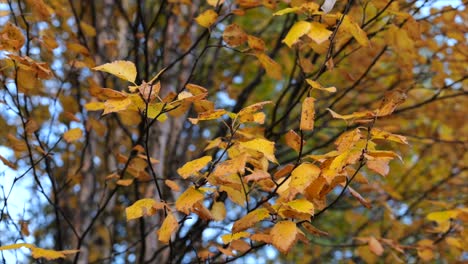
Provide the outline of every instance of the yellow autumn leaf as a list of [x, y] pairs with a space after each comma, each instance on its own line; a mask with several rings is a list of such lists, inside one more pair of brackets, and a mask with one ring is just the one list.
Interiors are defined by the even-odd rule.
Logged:
[[393, 90], [391, 91], [386, 93], [379, 108], [376, 112], [377, 117], [378, 116], [385, 116], [389, 115], [394, 112], [395, 109], [406, 100], [407, 96], [405, 92], [397, 90]]
[[177, 220], [173, 213], [171, 213], [167, 215], [167, 216], [164, 220], [161, 227], [157, 232], [158, 236], [158, 240], [166, 244], [169, 243], [172, 234], [178, 229], [179, 225]]
[[361, 29], [359, 25], [355, 22], [353, 22], [349, 16], [345, 16], [343, 20], [342, 26], [343, 30], [351, 34], [360, 45], [365, 47], [369, 46], [369, 40], [365, 31]]
[[278, 80], [282, 79], [282, 71], [281, 66], [267, 55], [264, 53], [260, 52], [256, 52], [255, 55], [258, 59], [265, 70], [267, 75], [271, 78]]
[[272, 14], [275, 16], [279, 16], [291, 13], [296, 12], [302, 9], [299, 7], [292, 7], [288, 8], [282, 9]]
[[291, 180], [289, 183], [290, 195], [292, 199], [297, 193], [303, 193], [306, 188], [320, 175], [320, 168], [310, 163], [302, 163], [291, 172]]
[[219, 190], [219, 191], [223, 191], [226, 192], [230, 200], [235, 203], [242, 206], [244, 205], [246, 201], [244, 192], [228, 186], [224, 185], [222, 185]]
[[146, 113], [146, 117], [152, 119], [158, 117], [158, 121], [163, 121], [159, 119], [166, 114], [162, 113], [161, 112], [165, 104], [163, 103], [158, 103], [152, 102], [147, 105], [141, 106], [139, 106], [140, 111], [145, 112], [143, 111], [147, 111]]
[[117, 185], [121, 186], [125, 186], [125, 187], [129, 186], [133, 183], [134, 179], [119, 179], [121, 180], [117, 180], [116, 183]]
[[124, 80], [134, 83], [137, 75], [137, 71], [136, 67], [133, 62], [118, 60], [120, 61], [116, 61], [109, 63], [108, 63], [92, 68], [94, 70], [106, 72]]
[[166, 187], [167, 186], [173, 191], [178, 192], [180, 191], [180, 187], [179, 186], [175, 181], [169, 180], [167, 180], [169, 179], [165, 180]]
[[35, 247], [34, 245], [27, 243], [17, 243], [19, 244], [14, 244], [2, 246], [0, 246], [0, 251], [4, 250], [8, 250], [17, 249], [23, 247], [30, 248]]
[[196, 22], [201, 26], [205, 27], [206, 28], [210, 28], [215, 22], [218, 17], [218, 15], [214, 10], [210, 9], [205, 11], [195, 18]]
[[19, 51], [25, 42], [25, 38], [22, 33], [20, 29], [11, 23], [9, 21], [3, 28], [0, 32], [0, 50], [15, 51]]
[[300, 128], [301, 130], [306, 131], [312, 131], [314, 127], [315, 111], [314, 105], [315, 99], [315, 98], [311, 97], [306, 97], [302, 105], [301, 113]]
[[246, 142], [240, 142], [240, 145], [245, 148], [257, 151], [263, 153], [263, 154], [268, 160], [272, 162], [277, 163], [274, 153], [275, 151], [274, 142], [266, 140], [266, 139], [257, 138]]
[[238, 239], [250, 237], [250, 233], [246, 232], [237, 232], [239, 233], [229, 234], [228, 234], [221, 236], [221, 238], [224, 244], [227, 244], [231, 242], [231, 241], [238, 240]]
[[213, 207], [212, 205], [211, 213], [215, 221], [221, 221], [225, 219], [226, 215], [226, 210], [225, 206], [223, 202], [214, 202]]
[[257, 223], [261, 221], [270, 217], [270, 215], [267, 209], [265, 208], [261, 208], [252, 211], [240, 219], [236, 221], [233, 225], [232, 232], [236, 233], [247, 229], [254, 226]]
[[224, 0], [207, 0], [207, 3], [212, 6], [215, 7], [219, 4], [220, 5], [224, 3]]
[[463, 244], [462, 239], [457, 238], [453, 237], [447, 237], [445, 240], [447, 244], [453, 247], [458, 248], [461, 250], [463, 250], [466, 248], [466, 244], [464, 247]]
[[306, 79], [306, 82], [314, 89], [316, 89], [326, 91], [331, 93], [335, 93], [337, 91], [336, 87], [328, 87], [326, 88], [322, 86], [322, 85], [317, 82], [310, 79]]
[[433, 212], [428, 214], [426, 217], [428, 220], [438, 222], [438, 223], [448, 221], [455, 218], [459, 215], [460, 211], [456, 210], [446, 210], [448, 211]]
[[328, 108], [325, 110], [327, 110], [332, 114], [333, 118], [341, 119], [346, 120], [350, 119], [363, 118], [370, 118], [374, 117], [374, 113], [371, 111], [367, 111], [355, 112], [351, 114], [347, 115], [341, 115]]
[[145, 198], [137, 201], [130, 206], [125, 209], [127, 221], [128, 221], [148, 215], [152, 215], [156, 212], [155, 207], [157, 207], [158, 203], [156, 200], [149, 198]]
[[87, 111], [96, 111], [103, 110], [105, 108], [105, 104], [102, 102], [90, 102], [86, 104], [84, 106]]
[[373, 139], [379, 139], [391, 141], [399, 143], [408, 145], [409, 144], [406, 137], [401, 135], [394, 134], [381, 130], [377, 128], [373, 128], [371, 131], [372, 140]]
[[289, 31], [285, 38], [281, 41], [290, 47], [291, 48], [299, 39], [301, 37], [309, 32], [311, 28], [311, 24], [309, 22], [303, 21], [297, 21], [292, 27]]
[[235, 47], [239, 46], [243, 44], [247, 41], [248, 36], [240, 26], [236, 24], [232, 24], [228, 26], [224, 29], [223, 36], [223, 41], [227, 43], [230, 47]]
[[251, 49], [259, 51], [264, 51], [265, 49], [265, 42], [260, 38], [250, 35], [248, 35], [247, 40], [248, 45]]
[[301, 140], [301, 137], [294, 131], [293, 130], [289, 130], [286, 134], [285, 136], [286, 144], [297, 152], [299, 153], [300, 152], [301, 146], [303, 146], [307, 143], [303, 140]]
[[386, 176], [387, 176], [390, 170], [389, 164], [389, 160], [367, 160], [366, 165], [368, 168], [377, 173], [385, 177]]
[[309, 215], [313, 215], [314, 213], [314, 205], [310, 201], [303, 199], [296, 199], [298, 200], [288, 201], [290, 202], [286, 203], [286, 206], [295, 211], [299, 213], [304, 213]]
[[244, 108], [239, 111], [238, 115], [241, 116], [244, 114], [249, 114], [254, 113], [263, 109], [265, 105], [274, 103], [271, 101], [265, 101], [257, 103], [248, 106]]
[[270, 234], [272, 239], [272, 243], [278, 250], [284, 254], [288, 253], [296, 241], [298, 230], [295, 223], [291, 221], [281, 221], [276, 223], [274, 227], [271, 229]]
[[183, 178], [186, 179], [191, 176], [197, 174], [197, 172], [203, 168], [212, 160], [212, 156], [205, 156], [188, 162], [182, 166], [182, 167], [177, 170], [178, 174]]
[[328, 40], [332, 33], [332, 31], [328, 30], [326, 25], [316, 22], [310, 22], [311, 27], [307, 35], [310, 38], [318, 44], [321, 44], [327, 40]]
[[80, 27], [84, 34], [85, 35], [89, 37], [93, 37], [96, 36], [96, 31], [94, 27], [83, 21], [80, 21]]
[[195, 204], [203, 199], [204, 197], [203, 193], [192, 186], [191, 186], [178, 198], [175, 204], [177, 210], [184, 213], [188, 215], [192, 211]]
[[192, 124], [196, 124], [199, 122], [197, 121], [208, 120], [212, 120], [217, 119], [221, 117], [225, 114], [228, 113], [226, 110], [222, 109], [215, 109], [208, 111], [200, 113], [199, 113], [197, 118], [189, 118], [189, 120]]
[[33, 258], [37, 259], [40, 258], [44, 258], [48, 260], [52, 260], [66, 257], [66, 255], [73, 254], [74, 254], [80, 251], [78, 250], [68, 250], [58, 251], [39, 248], [31, 244], [27, 243], [17, 243], [19, 244], [15, 244], [3, 246], [0, 247], [0, 251], [4, 250], [8, 250], [17, 249], [23, 247], [25, 247], [31, 250]]
[[[35, 247], [31, 247], [32, 257], [36, 259], [40, 258], [44, 258], [48, 260], [52, 260], [66, 257], [65, 253], [62, 251], [58, 251], [46, 249], [39, 248]], [[69, 254], [75, 253], [79, 251], [74, 251], [76, 252], [69, 252]]]
[[418, 242], [418, 249], [417, 253], [420, 258], [424, 261], [426, 261], [426, 262], [431, 260], [434, 259], [435, 256], [434, 251], [434, 246], [432, 241], [428, 239], [424, 239], [419, 241]]
[[73, 142], [79, 139], [83, 136], [83, 131], [79, 128], [73, 128], [64, 133], [63, 136], [64, 140], [69, 143]]
[[127, 110], [132, 103], [132, 101], [130, 97], [127, 97], [123, 99], [111, 99], [107, 100], [104, 104], [104, 110], [102, 114], [103, 115], [109, 114], [110, 113], [122, 111]]

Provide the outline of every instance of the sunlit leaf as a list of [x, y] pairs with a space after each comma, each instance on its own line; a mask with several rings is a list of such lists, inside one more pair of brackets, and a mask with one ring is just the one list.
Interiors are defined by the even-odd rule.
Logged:
[[128, 221], [139, 218], [145, 216], [149, 216], [155, 214], [156, 210], [155, 211], [155, 207], [159, 203], [155, 200], [150, 198], [145, 198], [137, 201], [130, 206], [125, 209], [127, 221]]
[[291, 48], [299, 39], [301, 37], [309, 32], [311, 28], [311, 24], [309, 22], [303, 21], [297, 21], [292, 27], [289, 31], [285, 38], [281, 41], [290, 47]]
[[202, 192], [196, 189], [192, 186], [187, 189], [177, 200], [175, 204], [177, 210], [184, 213], [188, 215], [193, 209], [194, 205], [198, 202], [203, 199], [204, 196]]
[[332, 34], [332, 31], [328, 30], [326, 26], [326, 25], [316, 22], [311, 22], [310, 24], [311, 26], [309, 31], [307, 34], [308, 38], [309, 37], [318, 44], [322, 44], [324, 42], [329, 39], [329, 38]]
[[134, 83], [137, 75], [137, 72], [136, 67], [133, 62], [127, 61], [123, 61], [119, 60], [121, 61], [116, 61], [109, 63], [104, 64], [93, 68], [93, 70], [101, 71], [109, 73], [121, 79]]
[[221, 238], [224, 244], [227, 244], [234, 240], [237, 240], [242, 238], [246, 238], [250, 236], [250, 233], [246, 232], [236, 232], [232, 234], [228, 234], [221, 236]]
[[104, 115], [115, 112], [123, 111], [129, 108], [129, 107], [132, 103], [132, 101], [130, 97], [126, 97], [128, 98], [120, 99], [111, 99], [107, 100], [104, 104], [104, 108], [103, 115]]
[[185, 164], [180, 168], [176, 171], [182, 176], [182, 178], [186, 179], [191, 176], [197, 174], [199, 170], [203, 169], [212, 159], [212, 157], [210, 156], [205, 156], [200, 158], [190, 161]]
[[158, 236], [158, 240], [165, 244], [169, 243], [172, 234], [177, 230], [179, 225], [177, 220], [173, 213], [169, 213], [164, 220], [161, 226], [161, 227], [157, 232]]
[[295, 12], [299, 11], [301, 9], [298, 7], [294, 7], [292, 8], [288, 8], [282, 9], [278, 11], [273, 14], [275, 16], [279, 16]]
[[83, 131], [79, 128], [73, 128], [64, 133], [63, 136], [64, 140], [69, 143], [79, 140], [83, 135]]
[[326, 88], [321, 85], [317, 82], [310, 79], [306, 79], [306, 82], [314, 89], [316, 89], [326, 91], [331, 93], [335, 93], [337, 91], [336, 87], [328, 87]]
[[44, 258], [48, 260], [52, 260], [62, 258], [66, 258], [66, 255], [74, 254], [80, 251], [78, 250], [66, 250], [58, 251], [39, 248], [31, 244], [25, 243], [17, 243], [19, 244], [15, 244], [3, 246], [0, 247], [0, 251], [4, 250], [8, 250], [17, 249], [23, 247], [25, 247], [31, 250], [33, 258], [37, 259], [40, 258]]
[[303, 193], [306, 188], [319, 176], [321, 171], [320, 168], [310, 163], [302, 163], [291, 172], [291, 180], [289, 183], [290, 193], [291, 197], [292, 197], [299, 193]]
[[105, 104], [102, 102], [90, 102], [88, 103], [84, 106], [86, 110], [91, 111], [96, 111], [103, 110], [105, 108]]
[[274, 225], [270, 232], [272, 239], [272, 244], [281, 252], [285, 254], [288, 253], [296, 241], [297, 237], [298, 230], [295, 223], [290, 221], [280, 221]]
[[195, 18], [195, 21], [201, 26], [206, 28], [210, 28], [215, 22], [218, 17], [218, 15], [214, 10], [210, 9], [205, 11]]
[[374, 113], [370, 111], [354, 112], [353, 114], [345, 115], [340, 115], [328, 108], [326, 109], [331, 113], [334, 118], [342, 119], [346, 120], [350, 119], [365, 118], [370, 118], [374, 116]]
[[277, 163], [274, 153], [275, 151], [274, 142], [269, 141], [265, 139], [258, 138], [245, 142], [241, 142], [240, 145], [245, 148], [257, 151], [263, 153], [263, 154], [268, 160], [272, 162]]
[[263, 208], [259, 208], [259, 209], [254, 210], [235, 222], [234, 223], [232, 230], [235, 233], [245, 230], [253, 226], [257, 223], [270, 217], [270, 215], [267, 209]]
[[290, 201], [285, 205], [287, 206], [291, 209], [299, 213], [302, 213], [307, 214], [311, 216], [314, 214], [314, 205], [310, 201], [303, 199], [298, 199], [296, 200]]

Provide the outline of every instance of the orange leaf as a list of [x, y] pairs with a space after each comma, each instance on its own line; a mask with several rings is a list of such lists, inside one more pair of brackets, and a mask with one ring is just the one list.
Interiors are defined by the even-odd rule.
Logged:
[[282, 71], [281, 66], [267, 55], [264, 53], [260, 52], [256, 52], [255, 55], [258, 59], [265, 70], [267, 75], [271, 78], [278, 80], [282, 80]]
[[311, 97], [306, 97], [302, 105], [301, 115], [300, 128], [301, 130], [308, 131], [312, 131], [314, 126], [314, 122], [315, 114], [314, 104], [315, 98]]
[[272, 244], [281, 252], [285, 254], [288, 253], [296, 241], [297, 239], [298, 230], [295, 223], [291, 221], [281, 221], [277, 223], [273, 227], [270, 232], [272, 239]]
[[248, 35], [247, 38], [248, 45], [251, 49], [259, 51], [265, 51], [265, 42], [260, 38], [258, 38], [254, 36], [250, 35]]
[[232, 24], [228, 26], [224, 29], [223, 35], [223, 39], [228, 45], [232, 47], [236, 47], [241, 45], [245, 43], [247, 40], [247, 34], [243, 31], [241, 27], [236, 24]]
[[383, 254], [384, 250], [384, 249], [381, 244], [376, 238], [372, 237], [370, 237], [368, 243], [369, 248], [372, 252], [378, 256], [381, 256]]
[[285, 136], [286, 144], [297, 152], [299, 153], [301, 148], [301, 146], [305, 145], [306, 143], [303, 139], [301, 142], [301, 137], [294, 131], [293, 130], [289, 130]]
[[25, 42], [25, 38], [21, 32], [21, 30], [10, 22], [8, 22], [3, 28], [1, 32], [0, 33], [0, 50], [15, 51], [19, 51]]
[[180, 187], [178, 185], [175, 181], [170, 180], [166, 179], [168, 180], [165, 180], [165, 184], [172, 190], [176, 192], [179, 192], [180, 191]]

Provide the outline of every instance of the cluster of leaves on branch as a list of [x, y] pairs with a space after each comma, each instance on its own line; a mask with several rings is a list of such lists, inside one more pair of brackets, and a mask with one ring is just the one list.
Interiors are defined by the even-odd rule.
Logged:
[[[115, 1], [10, 0], [0, 3], [1, 159], [3, 163], [0, 203], [0, 250], [3, 260], [26, 257], [13, 250], [23, 247], [30, 249], [34, 258], [73, 263], [198, 263], [226, 263], [251, 257], [265, 258], [268, 246], [287, 263], [334, 262], [346, 259], [357, 262], [410, 262], [440, 260], [450, 262], [466, 258], [468, 210], [466, 206], [467, 154], [466, 98], [468, 83], [468, 15], [465, 2], [443, 7], [438, 0], [324, 0], [199, 0]], [[18, 209], [14, 201], [29, 193]]]

